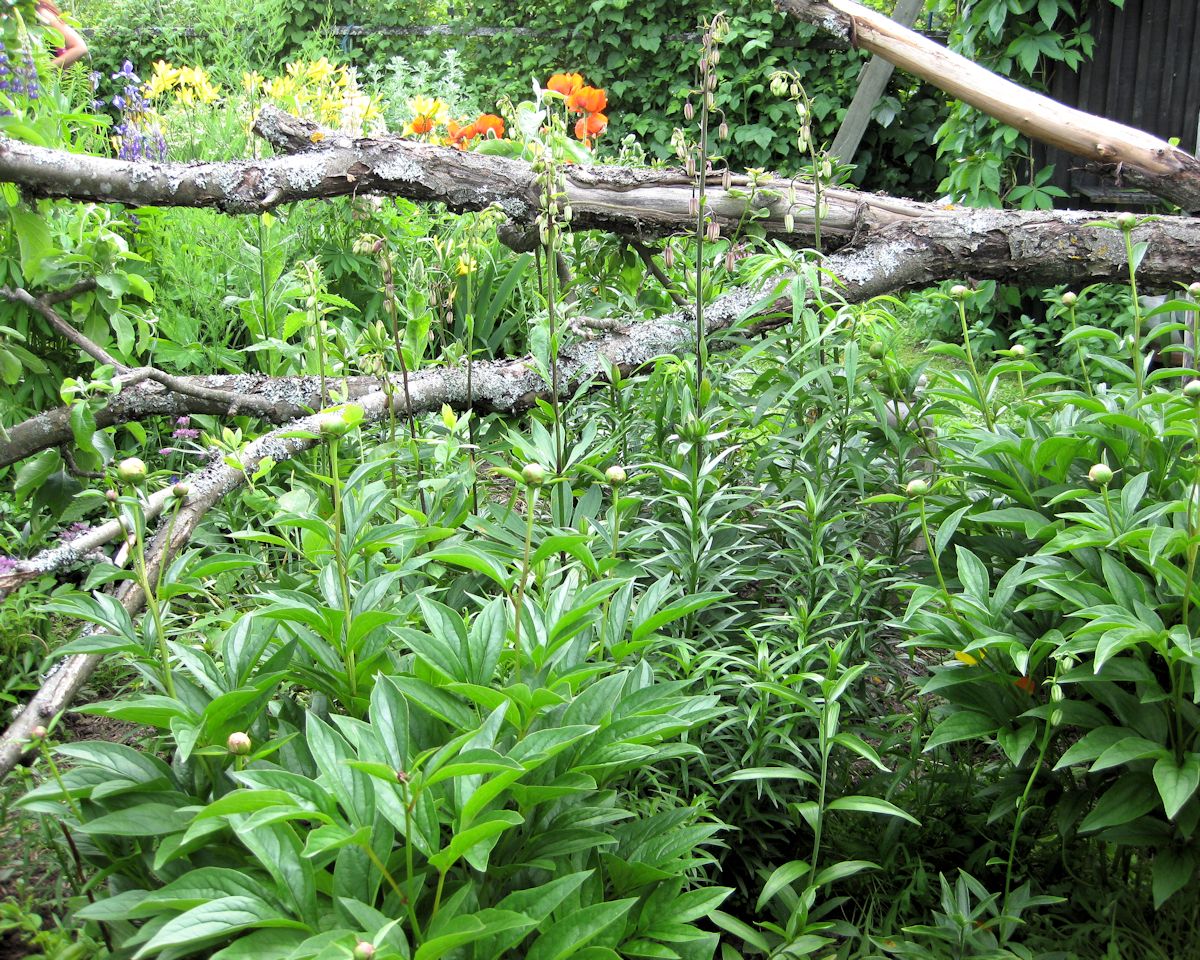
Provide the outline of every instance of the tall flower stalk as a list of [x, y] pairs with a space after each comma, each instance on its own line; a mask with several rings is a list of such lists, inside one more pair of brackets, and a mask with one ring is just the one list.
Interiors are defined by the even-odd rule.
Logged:
[[[698, 139], [686, 159], [686, 171], [694, 183], [692, 212], [695, 218], [694, 240], [696, 249], [695, 279], [695, 387], [698, 416], [703, 414], [704, 381], [706, 369], [706, 346], [704, 304], [705, 242], [714, 242], [720, 237], [720, 226], [708, 211], [707, 182], [712, 158], [710, 154], [710, 124], [717, 111], [715, 94], [718, 86], [719, 45], [727, 26], [724, 16], [718, 15], [706, 24], [698, 70], [699, 85], [695, 92], [700, 103]], [[685, 105], [685, 116], [689, 121], [695, 116], [695, 109], [690, 99]], [[728, 137], [727, 125], [722, 118], [718, 133]]]

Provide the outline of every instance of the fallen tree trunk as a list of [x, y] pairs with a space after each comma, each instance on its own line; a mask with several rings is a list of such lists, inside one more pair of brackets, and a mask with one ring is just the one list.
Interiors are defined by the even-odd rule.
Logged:
[[1189, 211], [1200, 210], [1200, 160], [1185, 151], [1142, 131], [1064, 105], [998, 75], [853, 0], [775, 0], [781, 10], [883, 58], [992, 117], [1037, 140], [1086, 159], [1097, 171], [1124, 179]]
[[[201, 414], [220, 416], [248, 415], [279, 424], [295, 419], [323, 405], [320, 398], [321, 380], [316, 376], [274, 377], [252, 374], [204, 375], [173, 378], [194, 389], [178, 391], [154, 380], [145, 379], [123, 386], [119, 393], [94, 413], [97, 428], [161, 417], [177, 417]], [[70, 422], [70, 407], [63, 406], [39, 414], [6, 429], [6, 437], [0, 440], [0, 466], [7, 466], [47, 449], [74, 442]], [[356, 376], [348, 378], [327, 377], [328, 387], [353, 400], [382, 387], [380, 378]], [[215, 398], [201, 394], [210, 390], [218, 394]]]
[[[25, 584], [42, 576], [90, 562], [107, 562], [108, 558], [98, 554], [99, 549], [122, 536], [125, 530], [117, 519], [98, 524], [55, 547], [49, 548], [30, 558], [15, 561], [13, 566], [0, 572], [0, 601]], [[170, 489], [163, 489], [148, 497], [143, 507], [145, 518], [149, 521], [159, 517], [171, 496]]]
[[[1078, 288], [1097, 282], [1125, 282], [1128, 270], [1119, 232], [1091, 225], [1098, 214], [1083, 212], [1040, 212], [960, 209], [951, 215], [903, 221], [882, 229], [829, 256], [823, 263], [833, 286], [842, 285], [841, 295], [853, 302], [951, 280], [991, 280], [1028, 286], [1067, 285]], [[231, 410], [228, 399], [215, 400], [173, 390], [156, 381], [144, 381], [127, 388], [95, 413], [98, 428], [149, 418], [203, 414], [222, 416], [239, 413], [257, 416], [271, 423], [285, 423], [321, 406], [319, 378], [239, 374], [177, 378], [197, 387], [245, 398], [245, 405]], [[1137, 228], [1134, 238], [1149, 245], [1138, 271], [1139, 286], [1146, 292], [1170, 290], [1199, 279], [1200, 222], [1190, 218], [1159, 217]], [[68, 408], [60, 406], [8, 428], [7, 439], [0, 440], [0, 466], [10, 465], [46, 449], [73, 442]], [[329, 380], [352, 401], [382, 387], [377, 377], [350, 377]], [[445, 375], [443, 368], [429, 368], [413, 376], [416, 381]], [[678, 323], [688, 323], [689, 310], [675, 315]], [[670, 349], [687, 347], [682, 341]]]
[[[381, 194], [444, 204], [455, 212], [478, 211], [496, 205], [518, 226], [532, 227], [539, 212], [541, 188], [529, 162], [389, 137], [366, 140], [331, 135], [309, 149], [283, 156], [218, 163], [158, 164], [79, 155], [0, 138], [0, 181], [16, 183], [31, 196], [120, 203], [132, 206], [207, 207], [233, 214], [256, 214], [296, 201], [354, 195]], [[570, 165], [564, 169], [566, 196], [573, 209], [575, 229], [597, 229], [643, 241], [695, 230], [692, 181], [681, 171]], [[731, 175], [728, 190], [722, 186], [722, 174], [712, 173], [705, 188], [709, 212], [728, 237], [752, 221], [767, 233], [803, 247], [813, 242], [817, 192], [812, 184], [797, 180], [769, 179], [754, 187], [746, 175]], [[926, 203], [833, 188], [821, 190], [821, 235], [834, 247], [866, 231], [902, 220], [938, 215], [938, 208]], [[255, 129], [285, 149], [296, 149], [295, 130], [299, 120], [273, 108], [264, 108]]]

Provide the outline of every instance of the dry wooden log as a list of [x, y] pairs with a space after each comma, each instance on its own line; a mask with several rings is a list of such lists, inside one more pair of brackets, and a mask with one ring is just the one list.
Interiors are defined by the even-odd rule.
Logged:
[[[444, 204], [455, 212], [478, 211], [496, 205], [516, 224], [531, 225], [538, 214], [540, 189], [531, 165], [521, 160], [491, 156], [392, 137], [366, 140], [331, 135], [303, 152], [257, 160], [186, 164], [155, 164], [73, 154], [0, 138], [0, 181], [18, 183], [29, 196], [121, 203], [133, 206], [211, 207], [232, 214], [259, 213], [293, 201], [350, 195], [381, 194]], [[574, 229], [596, 229], [643, 240], [694, 231], [693, 186], [682, 171], [570, 166], [565, 170], [566, 195], [572, 206]], [[768, 233], [804, 247], [813, 240], [815, 195], [813, 184], [774, 178], [752, 189], [746, 175], [731, 175], [728, 191], [714, 173], [706, 190], [710, 212], [728, 237], [752, 218]], [[839, 189], [822, 189], [822, 234], [831, 248], [865, 232], [899, 220], [938, 215], [938, 208], [920, 202]], [[293, 142], [278, 132], [280, 124], [300, 122], [273, 108], [264, 108], [256, 128], [274, 143], [290, 148]]]
[[892, 21], [888, 17], [851, 0], [775, 0], [779, 9], [876, 55], [1037, 140], [1086, 159], [1097, 170], [1125, 180], [1190, 211], [1200, 210], [1200, 159], [1145, 132], [1064, 105], [1048, 97], [1029, 90]]
[[[1082, 212], [1036, 212], [958, 209], [941, 216], [902, 221], [879, 230], [831, 255], [824, 263], [831, 276], [846, 284], [845, 295], [854, 301], [951, 279], [991, 279], [1030, 286], [1064, 284], [1081, 287], [1094, 282], [1126, 280], [1126, 267], [1120, 235], [1112, 229], [1093, 226], [1097, 214]], [[230, 397], [239, 398], [233, 412], [256, 416], [272, 423], [285, 423], [320, 406], [318, 377], [273, 378], [250, 374], [175, 378], [176, 385], [188, 388], [181, 392], [151, 381], [130, 384], [95, 414], [98, 427], [162, 416], [197, 414], [230, 415]], [[1138, 270], [1139, 283], [1145, 291], [1168, 290], [1200, 278], [1195, 253], [1200, 247], [1200, 223], [1190, 218], [1159, 217], [1138, 228], [1136, 238], [1149, 244]], [[72, 442], [68, 409], [60, 406], [7, 429], [7, 439], [0, 439], [0, 466], [8, 465], [46, 449]], [[334, 380], [351, 400], [381, 388], [377, 378], [355, 377]], [[445, 371], [435, 368], [416, 374], [418, 380], [441, 377]], [[677, 322], [686, 322], [687, 310], [677, 315]]]
[[[0, 571], [0, 600], [27, 583], [49, 573], [53, 573], [85, 563], [107, 562], [108, 558], [99, 552], [101, 548], [122, 536], [124, 530], [118, 520], [114, 519], [93, 526], [70, 539], [27, 559], [16, 560], [12, 566]], [[147, 520], [152, 521], [158, 517], [171, 497], [169, 488], [156, 492], [147, 498], [143, 509]]]
[[[168, 378], [173, 387], [143, 375], [148, 368], [140, 368], [114, 380], [122, 390], [94, 414], [98, 428], [159, 417], [177, 417], [198, 414], [221, 416], [241, 415], [254, 416], [271, 423], [285, 423], [320, 407], [320, 378], [315, 376], [275, 377], [254, 374], [206, 375]], [[0, 466], [7, 466], [44, 450], [73, 442], [69, 408], [64, 406], [44, 412], [8, 428], [0, 442]], [[356, 376], [348, 378], [326, 378], [330, 387], [351, 400], [382, 387], [380, 378]]]

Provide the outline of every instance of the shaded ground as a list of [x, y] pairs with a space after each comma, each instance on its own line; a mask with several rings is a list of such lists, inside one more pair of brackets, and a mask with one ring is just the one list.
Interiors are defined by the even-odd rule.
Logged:
[[[54, 916], [63, 914], [66, 899], [75, 895], [75, 870], [66, 844], [54, 821], [25, 814], [13, 805], [26, 789], [40, 781], [43, 772], [40, 764], [33, 768], [21, 767], [0, 785], [0, 947], [0, 960], [13, 960], [30, 956], [53, 956], [31, 945], [30, 941], [37, 931], [39, 919], [43, 930], [54, 930]], [[55, 730], [55, 738], [61, 741], [84, 741], [103, 740], [139, 747], [151, 730], [109, 718], [69, 713]]]

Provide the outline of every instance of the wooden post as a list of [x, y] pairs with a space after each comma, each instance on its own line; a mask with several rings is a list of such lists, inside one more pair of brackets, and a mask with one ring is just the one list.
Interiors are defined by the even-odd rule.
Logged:
[[[860, 75], [858, 88], [834, 141], [831, 152], [835, 161], [852, 162], [857, 152], [870, 120], [871, 112], [883, 93], [894, 69], [894, 65], [879, 55], [874, 55]], [[898, 0], [891, 18], [903, 27], [911, 27], [924, 6], [924, 0]]]

